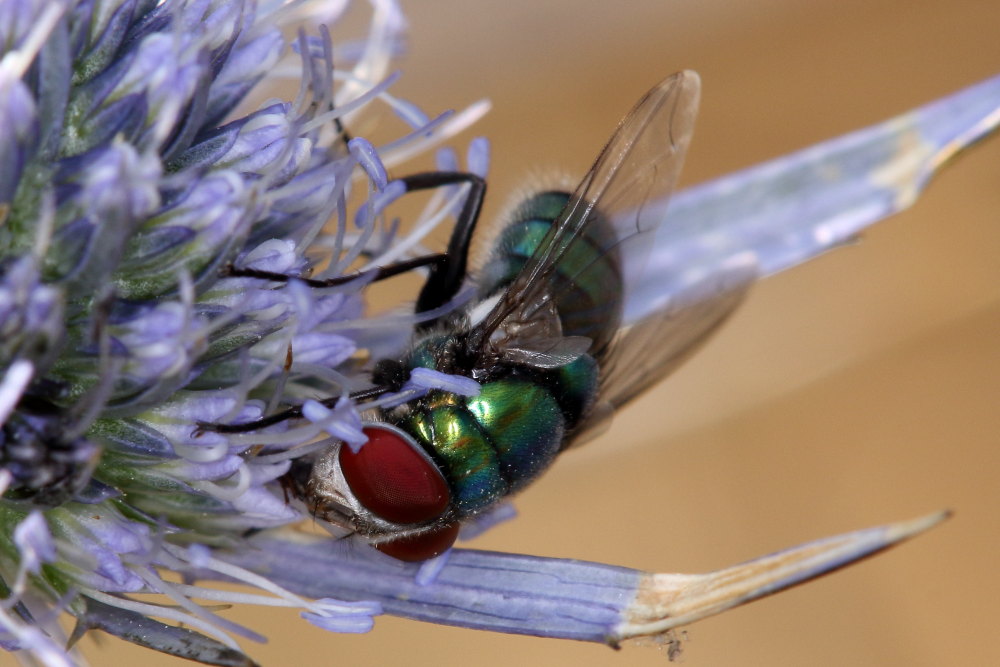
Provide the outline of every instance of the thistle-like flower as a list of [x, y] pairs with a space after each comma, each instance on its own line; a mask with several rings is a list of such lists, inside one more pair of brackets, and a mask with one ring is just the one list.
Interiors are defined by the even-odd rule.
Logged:
[[[407, 401], [430, 390], [475, 394], [476, 382], [431, 371], [413, 373], [395, 391], [360, 405], [350, 395], [370, 384], [373, 361], [399, 357], [418, 322], [441, 316], [470, 297], [464, 290], [432, 312], [368, 315], [362, 297], [380, 268], [428, 254], [421, 241], [436, 224], [458, 212], [469, 187], [442, 187], [405, 233], [384, 211], [408, 189], [386, 169], [447, 140], [486, 112], [486, 103], [432, 117], [391, 94], [388, 68], [405, 24], [390, 0], [374, 0], [370, 32], [364, 41], [334, 44], [325, 28], [301, 33], [288, 45], [278, 28], [300, 18], [280, 3], [245, 0], [10, 0], [0, 4], [0, 489], [0, 646], [44, 665], [72, 664], [74, 641], [95, 628], [139, 644], [212, 664], [247, 664], [234, 636], [262, 639], [210, 608], [220, 602], [298, 607], [307, 621], [336, 632], [364, 632], [381, 612], [477, 628], [606, 642], [653, 635], [806, 580], [899, 542], [939, 521], [939, 515], [822, 540], [708, 575], [654, 575], [598, 564], [453, 549], [422, 564], [402, 563], [355, 540], [304, 535], [291, 527], [305, 516], [287, 496], [292, 465], [338, 443], [364, 447], [360, 410]], [[682, 279], [749, 258], [760, 277], [787, 268], [851, 237], [862, 227], [907, 205], [942, 159], [993, 129], [1000, 88], [994, 80], [910, 116], [677, 196], [671, 204], [672, 234], [659, 238], [649, 261], [649, 279], [637, 287], [625, 316], [636, 319], [689, 295]], [[393, 111], [407, 126], [398, 138], [376, 146], [351, 130], [379, 106]], [[299, 93], [290, 101], [249, 102], [263, 81], [284, 76], [300, 78]], [[465, 171], [486, 178], [487, 143], [474, 139], [465, 154]], [[461, 162], [451, 148], [436, 154], [441, 171], [455, 171]], [[253, 592], [214, 589], [212, 580], [245, 583]], [[68, 637], [57, 621], [64, 612], [77, 619]], [[833, 167], [851, 164], [839, 180], [827, 177]], [[253, 429], [219, 429], [219, 424], [257, 424]], [[480, 515], [468, 533], [499, 516]], [[323, 18], [335, 23], [339, 5]]]

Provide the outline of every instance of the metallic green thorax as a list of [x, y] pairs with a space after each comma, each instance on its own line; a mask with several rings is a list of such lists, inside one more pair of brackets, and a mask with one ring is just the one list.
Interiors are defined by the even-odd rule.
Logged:
[[[616, 253], [608, 251], [612, 244], [610, 231], [591, 223], [585, 236], [572, 245], [558, 266], [551, 282], [564, 335], [588, 336], [594, 342], [591, 352], [557, 369], [545, 369], [509, 364], [499, 365], [482, 384], [479, 396], [465, 397], [445, 392], [433, 392], [413, 405], [400, 417], [399, 425], [414, 436], [439, 465], [453, 490], [453, 506], [459, 516], [476, 512], [530, 482], [549, 466], [571, 433], [591, 408], [598, 390], [598, 361], [618, 326], [621, 310], [621, 282]], [[552, 191], [535, 196], [520, 207], [514, 220], [502, 233], [481, 284], [484, 298], [509, 284], [540, 243], [570, 196]], [[418, 344], [407, 363], [410, 368], [425, 367], [450, 372], [447, 349], [454, 338], [448, 334], [432, 336]]]

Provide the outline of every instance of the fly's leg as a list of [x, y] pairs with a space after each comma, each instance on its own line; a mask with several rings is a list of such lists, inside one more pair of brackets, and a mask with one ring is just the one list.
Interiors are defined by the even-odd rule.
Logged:
[[[418, 297], [415, 309], [418, 313], [438, 308], [444, 305], [457, 294], [466, 276], [471, 241], [481, 210], [486, 188], [486, 181], [473, 173], [440, 171], [436, 172], [423, 172], [400, 178], [409, 192], [465, 183], [469, 183], [470, 189], [459, 214], [445, 253], [428, 255], [398, 262], [379, 268], [373, 280], [378, 281], [398, 275], [423, 266], [430, 266], [430, 273]], [[257, 278], [265, 280], [282, 281], [299, 277], [229, 265], [223, 269], [225, 276]], [[307, 285], [318, 288], [339, 286], [356, 279], [359, 274], [322, 280], [301, 278]], [[432, 320], [419, 325], [423, 328], [432, 327], [436, 321]]]
[[[374, 280], [386, 279], [423, 266], [431, 266], [430, 274], [421, 291], [416, 304], [416, 313], [441, 307], [456, 295], [465, 279], [472, 236], [479, 218], [486, 187], [485, 180], [472, 173], [439, 171], [414, 174], [401, 179], [409, 192], [465, 183], [471, 186], [458, 217], [445, 253], [422, 256], [388, 265], [377, 270]], [[357, 402], [371, 400], [390, 391], [398, 391], [408, 373], [397, 368], [399, 361], [384, 360], [377, 365], [373, 378], [376, 386], [350, 394], [350, 398]], [[301, 407], [293, 407], [248, 423], [232, 425], [202, 422], [197, 425], [200, 432], [239, 433], [252, 432], [291, 419], [303, 417]], [[225, 275], [279, 281], [286, 281], [297, 277], [283, 274], [228, 266]], [[314, 287], [331, 287], [357, 279], [357, 274], [324, 280], [300, 279]], [[318, 401], [331, 409], [341, 397], [337, 396]], [[425, 328], [434, 325], [434, 320], [418, 325]]]
[[[224, 424], [209, 422], [198, 422], [196, 432], [201, 433], [207, 432], [228, 433], [246, 433], [255, 431], [289, 420], [303, 417], [302, 409], [299, 405], [253, 421], [239, 424]], [[373, 399], [394, 389], [388, 386], [376, 386], [371, 388], [349, 394], [349, 399], [356, 402], [361, 402]], [[338, 395], [316, 401], [325, 407], [333, 409], [342, 397]]]
[[[479, 176], [465, 172], [440, 172], [419, 173], [401, 179], [406, 185], [408, 191], [427, 189], [468, 182], [470, 188], [457, 219], [447, 247], [445, 260], [433, 266], [416, 302], [416, 312], [423, 312], [441, 307], [456, 295], [466, 277], [469, 251], [473, 234], [478, 221], [486, 191], [486, 181]], [[422, 323], [423, 328], [432, 327], [434, 321]]]
[[[360, 277], [363, 273], [358, 273], [327, 279], [314, 279], [280, 273], [247, 268], [234, 267], [231, 263], [222, 270], [224, 277], [245, 277], [280, 282], [292, 279], [297, 279], [314, 288], [334, 287], [348, 283]], [[373, 281], [378, 281], [393, 277], [424, 266], [447, 263], [447, 256], [441, 252], [422, 256], [389, 264], [376, 270]]]

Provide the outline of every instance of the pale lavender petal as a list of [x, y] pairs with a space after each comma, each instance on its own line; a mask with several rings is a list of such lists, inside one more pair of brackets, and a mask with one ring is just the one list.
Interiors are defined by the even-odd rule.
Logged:
[[267, 483], [276, 480], [287, 472], [292, 461], [286, 460], [271, 464], [260, 463], [256, 458], [249, 461], [250, 483], [253, 485], [262, 486]]
[[350, 601], [346, 601], [330, 598], [324, 598], [313, 601], [319, 607], [327, 614], [358, 615], [367, 615], [369, 616], [380, 615], [384, 613], [382, 606], [378, 603], [370, 600]]
[[23, 359], [18, 359], [7, 368], [0, 382], [0, 424], [5, 423], [11, 412], [20, 400], [26, 388], [34, 375], [35, 368], [31, 362]]
[[355, 215], [355, 222], [358, 227], [364, 226], [367, 220], [372, 217], [380, 215], [385, 208], [407, 193], [405, 184], [402, 181], [396, 180], [390, 182], [366, 202], [359, 207]]
[[281, 525], [298, 519], [302, 516], [287, 504], [284, 499], [276, 496], [271, 492], [261, 487], [252, 487], [232, 501], [233, 507], [248, 519], [252, 519], [252, 525]]
[[186, 374], [186, 370], [193, 361], [197, 338], [195, 334], [201, 325], [192, 318], [184, 304], [169, 301], [160, 303], [137, 318], [112, 328], [115, 340], [123, 346], [123, 355], [128, 357], [122, 371], [143, 381], [164, 380]]
[[382, 614], [383, 610], [380, 604], [369, 601], [347, 602], [327, 598], [314, 601], [317, 606], [322, 609], [322, 613], [310, 612], [302, 612], [301, 617], [320, 628], [330, 631], [342, 633], [362, 633], [370, 631], [374, 624], [374, 616]]
[[202, 544], [195, 543], [188, 546], [186, 550], [187, 559], [192, 567], [200, 569], [208, 567], [212, 554], [211, 549]]
[[477, 396], [480, 391], [480, 384], [473, 379], [465, 376], [447, 374], [428, 368], [417, 367], [411, 373], [409, 379], [403, 389], [431, 389], [449, 392], [464, 396]]
[[81, 527], [88, 531], [97, 543], [119, 554], [137, 554], [146, 553], [151, 547], [149, 527], [144, 524], [114, 521], [115, 517], [85, 514], [81, 514], [75, 517]]
[[[78, 545], [85, 550], [92, 560], [87, 563], [73, 563], [79, 567], [75, 572], [67, 568], [77, 583], [90, 589], [108, 592], [136, 592], [142, 590], [145, 586], [144, 581], [124, 565], [121, 559], [114, 551], [107, 549], [92, 541], [80, 538]], [[72, 561], [67, 558], [67, 564]]]
[[292, 342], [295, 362], [318, 364], [335, 367], [353, 354], [357, 348], [356, 344], [352, 339], [332, 333], [318, 332], [312, 332], [295, 337]]
[[351, 154], [365, 171], [370, 179], [377, 189], [384, 189], [389, 181], [385, 166], [382, 163], [375, 148], [368, 140], [361, 137], [356, 137], [347, 142]]
[[15, 189], [21, 177], [23, 169], [31, 154], [31, 146], [38, 133], [35, 102], [23, 82], [16, 78], [17, 74], [4, 67], [0, 64], [0, 127], [5, 128], [0, 134], [0, 201], [8, 203], [13, 199]]
[[5, 359], [24, 357], [35, 364], [35, 373], [47, 365], [47, 361], [58, 349], [60, 341], [65, 334], [65, 327], [63, 323], [64, 295], [57, 289], [43, 283], [37, 266], [32, 257], [24, 257], [7, 265], [5, 273], [0, 278], [0, 355]]
[[435, 153], [435, 164], [437, 169], [441, 171], [458, 171], [459, 169], [457, 154], [453, 148], [449, 146], [445, 146], [438, 149]]
[[342, 398], [332, 410], [313, 400], [306, 401], [302, 407], [302, 414], [307, 419], [321, 427], [332, 436], [345, 442], [356, 452], [368, 439], [361, 430], [361, 422], [349, 399]]
[[270, 239], [255, 247], [242, 258], [242, 266], [259, 270], [294, 275], [297, 270], [305, 267], [301, 264], [302, 258], [298, 255], [294, 242], [287, 239]]
[[[231, 393], [223, 391], [213, 392], [184, 392], [176, 392], [171, 401], [159, 405], [153, 414], [157, 417], [156, 430], [176, 440], [182, 440], [190, 436], [192, 425], [200, 422], [213, 423], [228, 415], [237, 406], [237, 400]], [[239, 415], [240, 421], [256, 419], [260, 413], [260, 403], [248, 402], [244, 407], [245, 412]]]
[[275, 104], [258, 111], [243, 121], [234, 121], [239, 125], [239, 130], [235, 137], [228, 138], [231, 142], [225, 155], [218, 158], [217, 164], [251, 174], [262, 174], [267, 172], [274, 161], [288, 152], [288, 142], [293, 139], [289, 136], [289, 108], [287, 104]]
[[448, 549], [439, 555], [423, 562], [417, 572], [414, 579], [418, 586], [427, 586], [432, 585], [448, 563], [452, 549]]
[[484, 137], [476, 137], [471, 141], [468, 149], [467, 160], [468, 168], [470, 172], [484, 178], [488, 175], [490, 156], [490, 142]]
[[239, 470], [243, 463], [243, 459], [239, 456], [229, 455], [215, 461], [202, 462], [180, 461], [173, 462], [166, 469], [179, 478], [191, 481], [200, 481], [224, 479]]
[[368, 616], [324, 616], [310, 612], [302, 612], [300, 616], [312, 624], [322, 629], [333, 632], [342, 633], [367, 633], [374, 627], [374, 619]]
[[54, 543], [43, 515], [40, 511], [34, 510], [18, 524], [13, 533], [14, 541], [22, 560], [22, 566], [28, 571], [34, 573], [38, 572], [42, 563], [51, 562], [57, 557]]
[[416, 105], [408, 101], [399, 99], [392, 110], [405, 122], [413, 128], [418, 130], [428, 125], [430, 121], [429, 117]]

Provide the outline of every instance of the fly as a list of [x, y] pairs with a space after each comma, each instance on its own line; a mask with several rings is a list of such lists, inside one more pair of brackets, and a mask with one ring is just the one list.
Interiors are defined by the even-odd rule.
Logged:
[[[624, 118], [574, 193], [548, 190], [525, 199], [505, 224], [478, 279], [478, 296], [469, 307], [419, 328], [409, 353], [375, 364], [372, 388], [351, 396], [362, 401], [399, 388], [416, 368], [424, 368], [476, 379], [482, 391], [472, 398], [440, 390], [392, 409], [375, 409], [363, 427], [369, 441], [357, 451], [342, 443], [334, 444], [311, 461], [297, 461], [285, 483], [321, 519], [363, 535], [375, 548], [402, 560], [423, 560], [444, 552], [456, 539], [461, 521], [486, 510], [535, 479], [572, 443], [582, 441], [620, 406], [662, 378], [708, 338], [740, 302], [755, 275], [751, 267], [739, 267], [695, 281], [696, 299], [686, 299], [630, 322], [623, 319], [630, 286], [637, 281], [669, 195], [674, 188], [691, 137], [701, 83], [694, 72], [680, 72], [653, 87]], [[485, 183], [475, 175], [451, 172], [431, 172], [403, 178], [409, 191], [467, 182], [471, 187], [445, 253], [381, 269], [391, 275], [424, 264], [431, 270], [415, 305], [418, 313], [444, 306], [465, 282], [469, 249], [485, 192]], [[294, 409], [249, 424], [207, 427], [222, 431], [250, 430], [302, 414]], [[288, 276], [243, 272], [261, 278], [284, 279]]]

